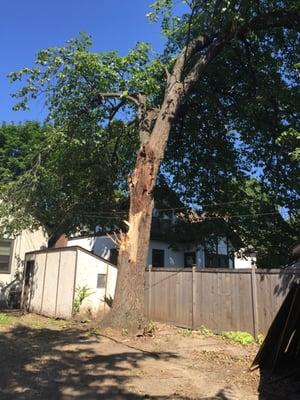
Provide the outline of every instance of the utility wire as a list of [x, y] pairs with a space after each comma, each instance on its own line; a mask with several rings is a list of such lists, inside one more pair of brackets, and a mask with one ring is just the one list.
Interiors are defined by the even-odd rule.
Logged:
[[[253, 217], [259, 216], [274, 215], [283, 215], [278, 211], [276, 212], [257, 213], [247, 214], [225, 215], [223, 216], [210, 216], [208, 215], [203, 218], [203, 220], [215, 219], [228, 218], [234, 218]], [[107, 215], [103, 215], [100, 213], [102, 212], [98, 213], [94, 212], [96, 213], [81, 213], [77, 216], [98, 217], [102, 219], [112, 219], [117, 217], [119, 216], [115, 214]]]
[[[257, 204], [260, 202], [253, 201], [243, 200], [241, 201], [236, 201], [224, 202], [216, 203], [204, 204], [200, 206], [203, 207], [213, 207], [222, 205], [235, 204], [240, 204], [245, 203], [245, 205], [250, 205]], [[201, 212], [201, 210], [197, 210], [192, 208], [193, 207], [185, 206], [181, 207], [158, 208], [154, 207], [156, 211], [168, 211], [185, 210], [199, 212]], [[89, 214], [97, 214], [97, 215], [101, 214], [106, 215], [106, 214], [111, 215], [116, 215], [120, 214], [121, 215], [129, 213], [126, 211], [114, 211], [116, 212], [108, 211], [100, 211], [98, 212], [89, 212]]]

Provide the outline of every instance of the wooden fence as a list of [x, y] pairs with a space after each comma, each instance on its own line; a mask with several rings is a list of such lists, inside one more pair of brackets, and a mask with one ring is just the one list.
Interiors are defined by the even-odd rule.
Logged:
[[195, 329], [204, 326], [216, 332], [227, 331], [247, 331], [257, 337], [258, 333], [266, 334], [270, 325], [289, 289], [290, 284], [296, 276], [295, 271], [278, 269], [274, 270], [258, 270], [252, 269], [239, 270], [217, 269], [167, 269], [149, 269], [146, 273], [146, 295], [145, 300], [148, 317], [153, 320], [170, 323], [180, 326]]

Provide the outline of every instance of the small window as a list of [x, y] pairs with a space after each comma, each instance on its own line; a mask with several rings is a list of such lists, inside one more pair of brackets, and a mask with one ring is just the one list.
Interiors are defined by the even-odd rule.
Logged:
[[12, 254], [13, 240], [0, 239], [0, 273], [10, 273], [10, 269], [11, 263]]
[[188, 252], [184, 253], [184, 267], [186, 268], [190, 268], [196, 265], [196, 253], [194, 252]]
[[152, 252], [152, 266], [158, 268], [164, 268], [164, 250], [157, 249], [153, 249]]
[[106, 274], [98, 274], [97, 277], [97, 288], [102, 289], [106, 287]]
[[229, 268], [229, 258], [228, 256], [215, 254], [205, 253], [205, 265], [206, 267], [219, 268]]

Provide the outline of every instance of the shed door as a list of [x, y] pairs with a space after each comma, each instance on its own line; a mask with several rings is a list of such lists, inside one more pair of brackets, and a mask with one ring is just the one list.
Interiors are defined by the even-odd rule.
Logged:
[[23, 300], [23, 307], [25, 310], [29, 310], [30, 306], [30, 302], [32, 295], [32, 286], [34, 270], [34, 262], [32, 259], [31, 261], [27, 261], [25, 271], [24, 287]]

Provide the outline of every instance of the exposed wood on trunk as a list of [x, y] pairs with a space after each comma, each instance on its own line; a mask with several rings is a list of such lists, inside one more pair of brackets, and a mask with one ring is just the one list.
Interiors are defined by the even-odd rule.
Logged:
[[145, 268], [147, 265], [148, 245], [150, 237], [151, 222], [154, 203], [153, 198], [153, 190], [166, 145], [173, 120], [175, 116], [183, 86], [179, 84], [174, 84], [171, 91], [166, 91], [165, 100], [160, 110], [156, 112], [158, 115], [149, 140], [141, 145], [137, 157], [136, 165], [133, 174], [129, 176], [128, 180], [130, 192], [130, 196], [129, 229], [127, 233], [121, 235], [118, 264], [118, 275], [116, 291], [112, 309], [105, 322], [115, 326], [133, 328], [141, 327], [145, 323], [144, 308], [144, 288]]

